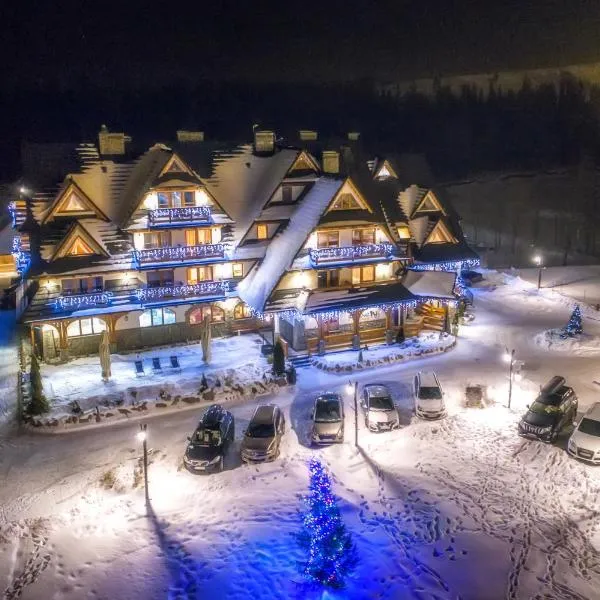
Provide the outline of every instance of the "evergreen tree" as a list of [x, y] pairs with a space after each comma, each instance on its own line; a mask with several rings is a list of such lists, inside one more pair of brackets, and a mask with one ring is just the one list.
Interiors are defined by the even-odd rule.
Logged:
[[582, 318], [580, 309], [579, 305], [576, 305], [567, 324], [563, 329], [561, 335], [562, 338], [573, 337], [582, 333], [583, 332], [582, 325]]
[[48, 412], [50, 408], [49, 404], [43, 393], [43, 389], [39, 364], [37, 357], [34, 355], [31, 356], [30, 385], [30, 399], [26, 408], [27, 413], [31, 415], [40, 415]]
[[273, 371], [277, 376], [282, 375], [285, 371], [285, 357], [284, 353], [283, 346], [280, 340], [278, 339], [275, 344], [273, 350]]
[[303, 574], [312, 581], [334, 588], [344, 587], [344, 578], [356, 564], [356, 550], [350, 535], [342, 521], [336, 499], [331, 490], [331, 482], [320, 461], [314, 458], [309, 462], [310, 480], [309, 494], [305, 498], [307, 511], [303, 518], [303, 531], [300, 536], [300, 543], [308, 552], [307, 560], [301, 565]]

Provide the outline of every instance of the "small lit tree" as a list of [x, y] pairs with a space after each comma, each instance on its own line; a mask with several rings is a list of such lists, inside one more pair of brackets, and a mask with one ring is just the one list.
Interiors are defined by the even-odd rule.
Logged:
[[579, 305], [576, 305], [572, 313], [568, 322], [561, 332], [561, 338], [573, 337], [582, 333], [583, 332], [581, 311]]
[[300, 544], [308, 551], [308, 557], [301, 567], [303, 574], [311, 581], [333, 588], [340, 588], [344, 586], [344, 579], [356, 564], [356, 550], [350, 535], [342, 521], [335, 497], [332, 492], [330, 479], [320, 461], [314, 458], [309, 462], [310, 480], [309, 494], [305, 498], [307, 511], [303, 518], [303, 531], [300, 535]]
[[26, 407], [27, 413], [31, 415], [40, 415], [48, 412], [50, 408], [49, 404], [44, 395], [39, 363], [37, 357], [33, 353], [31, 357], [30, 378], [30, 399]]
[[285, 358], [283, 346], [280, 339], [278, 339], [275, 344], [273, 350], [273, 372], [278, 376], [282, 375], [285, 371]]

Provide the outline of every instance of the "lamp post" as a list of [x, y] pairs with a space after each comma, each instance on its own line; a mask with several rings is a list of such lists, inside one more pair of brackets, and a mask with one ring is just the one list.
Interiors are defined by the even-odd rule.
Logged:
[[511, 407], [512, 391], [513, 373], [515, 361], [515, 348], [510, 351], [507, 348], [503, 357], [504, 361], [509, 364], [509, 385], [508, 406], [509, 410]]
[[150, 504], [149, 492], [148, 483], [148, 463], [147, 440], [147, 424], [140, 424], [140, 430], [137, 434], [137, 439], [142, 442], [143, 446], [143, 469], [144, 477], [145, 499], [147, 508]]
[[542, 256], [538, 254], [533, 257], [534, 264], [535, 263], [538, 267], [538, 278], [537, 289], [539, 290], [541, 286], [541, 282], [542, 272], [543, 263]]
[[354, 397], [354, 419], [355, 441], [355, 447], [358, 447], [358, 394], [358, 381], [355, 381], [354, 384], [349, 380], [347, 387], [348, 395], [353, 393]]

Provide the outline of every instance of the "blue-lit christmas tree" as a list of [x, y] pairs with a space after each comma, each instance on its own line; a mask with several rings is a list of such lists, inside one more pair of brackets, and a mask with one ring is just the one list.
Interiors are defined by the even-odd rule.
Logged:
[[344, 578], [352, 569], [356, 563], [356, 551], [350, 535], [342, 521], [336, 499], [332, 492], [330, 479], [321, 463], [316, 459], [311, 459], [309, 464], [310, 478], [310, 492], [305, 498], [307, 510], [303, 518], [303, 531], [300, 535], [300, 542], [309, 554], [301, 566], [303, 574], [310, 580], [334, 588], [344, 587]]
[[582, 318], [580, 309], [579, 305], [576, 305], [567, 324], [563, 329], [561, 333], [561, 338], [573, 337], [582, 333], [583, 332], [582, 325]]

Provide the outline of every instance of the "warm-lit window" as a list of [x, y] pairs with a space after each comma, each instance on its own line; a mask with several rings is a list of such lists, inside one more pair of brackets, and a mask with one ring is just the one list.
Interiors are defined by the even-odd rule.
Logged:
[[399, 225], [397, 228], [398, 235], [401, 240], [411, 239], [410, 238], [411, 236], [409, 228], [407, 225]]
[[161, 191], [157, 193], [158, 201], [158, 208], [178, 208], [183, 206], [187, 207], [196, 206], [195, 197], [195, 191], [173, 191], [169, 192], [165, 191]]
[[67, 279], [61, 281], [63, 295], [76, 294], [81, 294], [99, 292], [103, 290], [103, 277], [87, 277], [89, 278]]
[[194, 229], [186, 229], [185, 234], [186, 246], [192, 246], [208, 244], [212, 244], [212, 230], [209, 228], [198, 228]]
[[90, 255], [95, 254], [95, 252], [88, 243], [85, 242], [81, 237], [77, 237], [73, 242], [70, 247], [66, 253], [66, 255], [71, 256], [77, 256]]
[[146, 327], [171, 324], [175, 323], [176, 319], [174, 311], [166, 308], [158, 308], [154, 309], [150, 309], [145, 311], [141, 314], [139, 319], [140, 327]]
[[70, 323], [67, 327], [67, 337], [77, 337], [81, 336], [99, 334], [107, 329], [106, 324], [103, 320], [96, 318], [87, 318], [83, 319], [79, 319]]
[[257, 238], [261, 240], [266, 239], [267, 239], [268, 235], [268, 228], [266, 224], [258, 224], [257, 227]]
[[79, 196], [75, 192], [71, 192], [69, 196], [60, 206], [59, 212], [83, 212], [89, 210], [84, 201], [79, 198]]
[[375, 244], [375, 228], [364, 228], [362, 229], [353, 229], [352, 235], [353, 245], [368, 244]]
[[358, 209], [362, 208], [352, 194], [348, 193], [345, 193], [340, 195], [333, 205], [331, 210], [349, 210]]
[[208, 281], [212, 281], [213, 277], [212, 268], [211, 266], [204, 266], [202, 267], [198, 267], [188, 268], [187, 273], [187, 281], [189, 285], [193, 285], [199, 282]]
[[174, 272], [171, 268], [170, 270], [165, 270], [149, 271], [147, 274], [147, 283], [148, 287], [159, 287], [164, 286], [173, 285], [174, 281]]
[[243, 264], [241, 263], [233, 263], [232, 266], [232, 274], [234, 278], [239, 278], [243, 277]]
[[235, 306], [234, 311], [234, 319], [240, 319], [251, 318], [252, 314], [249, 306], [242, 302], [240, 302]]
[[338, 247], [339, 245], [339, 231], [335, 230], [330, 231], [317, 232], [317, 248]]
[[167, 231], [162, 231], [160, 232], [146, 232], [143, 234], [144, 238], [144, 249], [152, 249], [171, 246], [171, 232]]
[[371, 265], [367, 266], [361, 267], [361, 281], [364, 282], [371, 282], [375, 280], [375, 270], [373, 265]]
[[335, 269], [333, 270], [325, 270], [317, 272], [317, 287], [320, 289], [334, 288], [339, 286], [340, 274], [339, 270]]
[[202, 323], [205, 317], [209, 317], [212, 322], [223, 322], [225, 319], [225, 314], [223, 309], [215, 305], [206, 304], [193, 308], [189, 314], [189, 323], [193, 325]]

